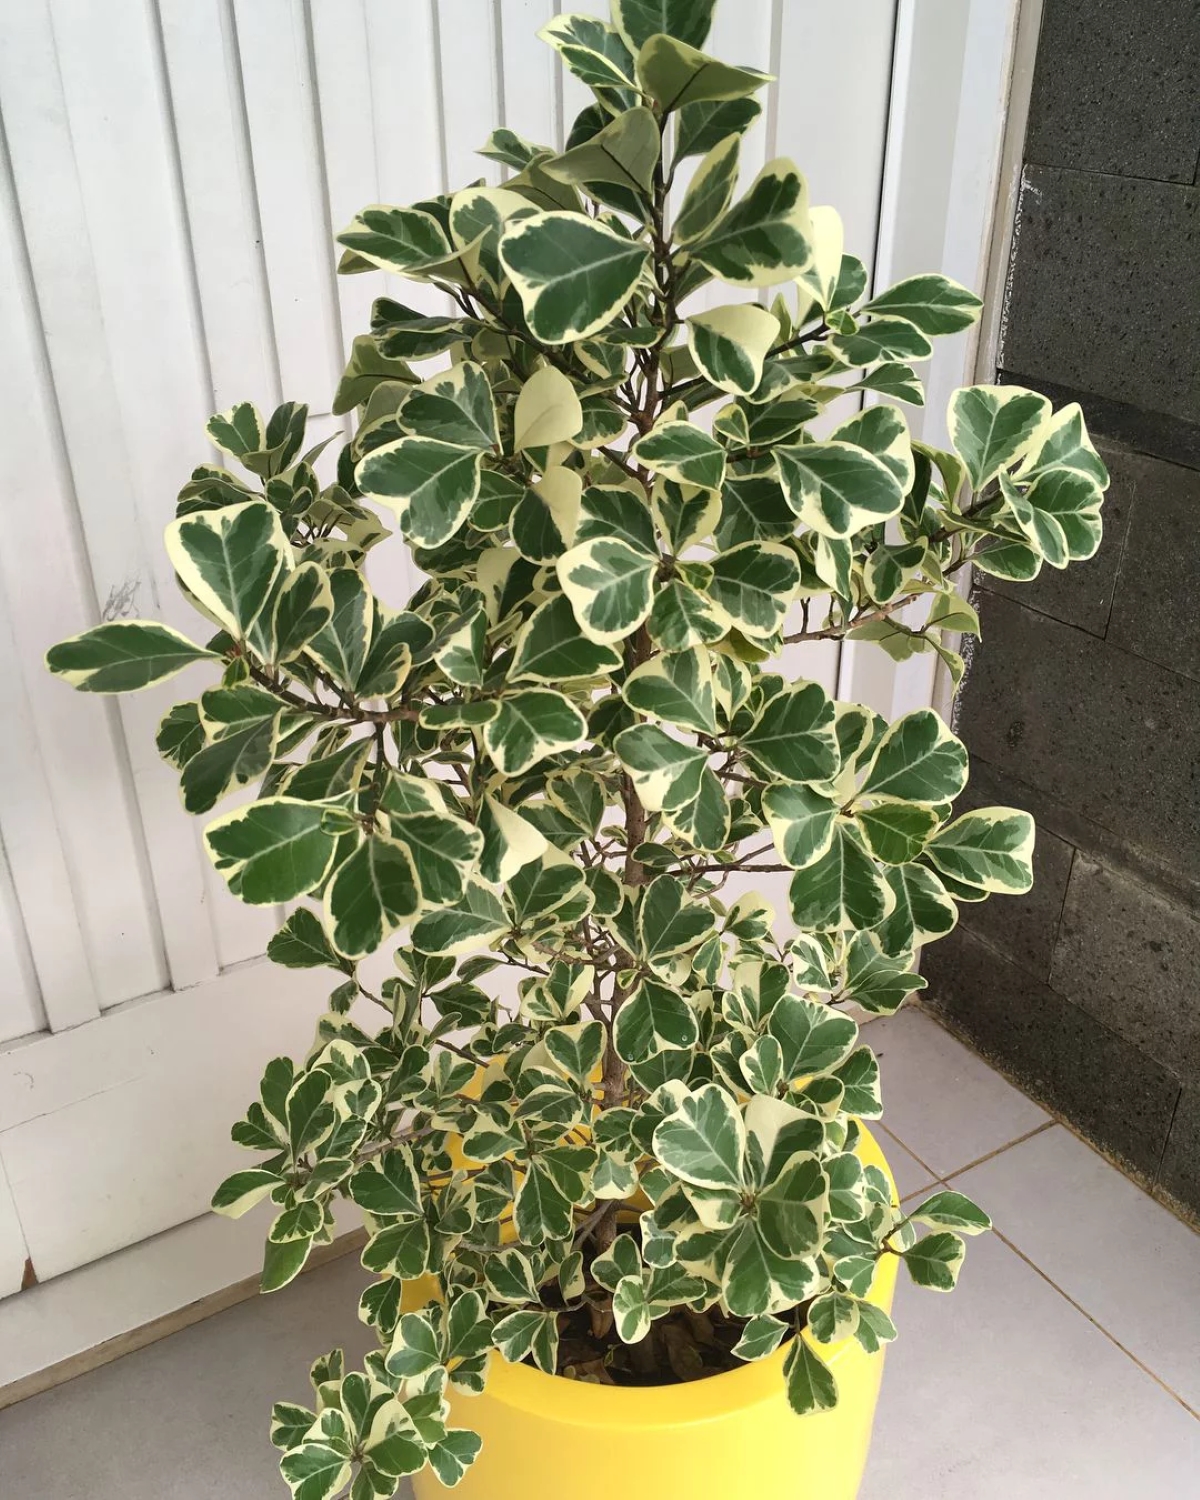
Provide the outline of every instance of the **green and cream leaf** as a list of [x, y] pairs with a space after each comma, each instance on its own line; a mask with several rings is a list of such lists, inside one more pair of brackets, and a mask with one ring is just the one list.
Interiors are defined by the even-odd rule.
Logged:
[[653, 601], [653, 581], [659, 560], [617, 538], [597, 537], [572, 548], [557, 560], [556, 567], [560, 585], [571, 604], [580, 629], [590, 641], [603, 645], [623, 640], [634, 632], [649, 614]]
[[81, 692], [112, 693], [136, 691], [172, 677], [193, 662], [215, 659], [215, 653], [195, 644], [171, 628], [153, 621], [109, 621], [51, 647], [45, 659], [50, 671]]
[[579, 709], [563, 694], [547, 689], [533, 688], [515, 692], [500, 699], [500, 712], [484, 727], [483, 736], [487, 751], [499, 771], [506, 777], [522, 775], [540, 760], [573, 748], [581, 743], [585, 737], [586, 723]]
[[717, 728], [712, 670], [708, 651], [695, 647], [678, 653], [661, 655], [639, 666], [628, 676], [622, 689], [622, 695], [629, 706], [639, 712], [684, 729], [713, 734]]
[[714, 385], [733, 394], [747, 396], [756, 390], [762, 379], [764, 360], [780, 334], [778, 320], [770, 313], [754, 304], [731, 304], [688, 317], [689, 344], [697, 365], [705, 377]]
[[874, 798], [932, 806], [953, 802], [966, 786], [968, 763], [966, 748], [934, 710], [920, 709], [904, 716], [892, 724], [881, 739], [866, 773], [862, 786], [862, 794]]
[[833, 441], [781, 447], [775, 453], [783, 489], [794, 512], [803, 524], [830, 538], [846, 538], [863, 529], [899, 514], [905, 494], [893, 470], [880, 458], [850, 442]]
[[481, 469], [481, 449], [422, 435], [410, 435], [382, 445], [368, 453], [357, 468], [355, 478], [364, 495], [388, 507], [397, 515], [403, 535], [415, 546], [435, 548], [453, 537], [469, 514], [479, 493]]
[[924, 274], [907, 278], [876, 296], [864, 306], [863, 312], [905, 319], [929, 337], [958, 333], [973, 325], [978, 319], [983, 304], [977, 296], [949, 278], [935, 274]]
[[247, 639], [283, 574], [292, 568], [292, 553], [283, 532], [277, 512], [264, 501], [254, 500], [215, 511], [198, 512], [180, 518], [165, 529], [166, 550], [180, 581], [201, 608], [238, 639]]
[[751, 69], [732, 67], [701, 52], [687, 42], [670, 35], [660, 33], [649, 37], [639, 50], [636, 62], [637, 80], [642, 89], [660, 105], [665, 114], [699, 102], [740, 99], [755, 92], [770, 80], [767, 74]]
[[702, 47], [707, 39], [712, 22], [716, 0], [612, 0], [611, 7], [613, 22], [631, 53], [635, 56], [651, 37], [660, 34], [672, 37], [693, 47]]
[[648, 253], [645, 247], [602, 224], [565, 211], [548, 211], [522, 220], [507, 229], [498, 246], [501, 260], [519, 294], [530, 329], [538, 339], [551, 346], [586, 338], [613, 320], [627, 304], [644, 270]]
[[546, 365], [533, 373], [520, 389], [514, 412], [514, 448], [519, 451], [530, 448], [548, 446], [570, 440], [579, 432], [584, 420], [583, 411], [578, 395], [571, 380], [552, 365]]
[[809, 267], [814, 253], [806, 182], [792, 162], [781, 158], [766, 164], [743, 199], [733, 206], [704, 237], [690, 247], [693, 258], [718, 278], [736, 285], [761, 287], [795, 279]]
[[714, 145], [698, 166], [689, 183], [674, 225], [674, 237], [679, 244], [685, 244], [706, 234], [729, 207], [737, 183], [740, 152], [740, 138], [734, 134], [725, 137]]
[[956, 391], [949, 402], [949, 425], [954, 448], [965, 464], [973, 489], [977, 493], [1000, 472], [1028, 455], [1036, 444], [1048, 437], [1050, 403], [1044, 396], [1018, 387], [981, 385]]
[[712, 561], [707, 593], [712, 604], [749, 638], [773, 637], [781, 628], [801, 580], [800, 568], [794, 553], [782, 545], [748, 543], [718, 554]]
[[314, 889], [324, 878], [335, 853], [336, 837], [325, 827], [325, 811], [320, 805], [286, 797], [262, 799], [215, 820], [205, 829], [205, 841], [216, 868], [236, 895], [249, 904], [272, 905], [294, 899]]
[[1029, 813], [1015, 809], [994, 807], [968, 812], [946, 826], [928, 844], [926, 856], [938, 872], [961, 884], [987, 892], [1022, 894], [1030, 889], [1033, 881], [1032, 858], [1034, 843], [1034, 825]]
[[559, 595], [538, 606], [518, 635], [508, 675], [513, 682], [524, 679], [550, 683], [559, 683], [589, 679], [619, 670], [623, 664], [621, 654], [611, 645], [598, 642], [583, 633], [577, 621], [569, 597]]

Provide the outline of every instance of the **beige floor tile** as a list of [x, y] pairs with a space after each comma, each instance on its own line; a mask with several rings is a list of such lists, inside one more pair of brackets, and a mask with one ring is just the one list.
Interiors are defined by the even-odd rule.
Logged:
[[872, 1453], [859, 1500], [1183, 1500], [1196, 1494], [1200, 1462], [1200, 1424], [997, 1237], [988, 1236], [971, 1243], [958, 1290], [948, 1297], [903, 1284], [894, 1316], [901, 1334], [889, 1353]]
[[1200, 1413], [1200, 1237], [1061, 1125], [1052, 1127], [955, 1179], [954, 1183], [986, 1207], [1000, 1231], [1135, 1356]]

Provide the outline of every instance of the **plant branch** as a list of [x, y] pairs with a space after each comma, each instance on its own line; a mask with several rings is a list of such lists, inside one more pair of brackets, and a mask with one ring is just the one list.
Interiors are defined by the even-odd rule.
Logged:
[[326, 704], [314, 699], [305, 699], [284, 686], [282, 681], [245, 657], [251, 678], [276, 696], [296, 709], [333, 722], [358, 723], [382, 726], [402, 720], [417, 721], [421, 710], [411, 706], [401, 706], [383, 710], [364, 710], [354, 699], [344, 697], [341, 705]]
[[888, 604], [868, 613], [859, 615], [839, 626], [818, 630], [804, 631], [783, 637], [784, 643], [789, 644], [826, 639], [842, 639], [852, 630], [864, 625], [887, 619], [922, 595], [920, 590], [911, 592]]

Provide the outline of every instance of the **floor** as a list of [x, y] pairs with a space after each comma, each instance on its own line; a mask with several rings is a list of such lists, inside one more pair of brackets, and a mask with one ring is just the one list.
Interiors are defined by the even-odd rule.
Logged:
[[[888, 1110], [884, 1141], [906, 1197], [940, 1181], [963, 1188], [990, 1210], [999, 1232], [972, 1242], [958, 1291], [950, 1298], [902, 1285], [896, 1317], [902, 1334], [891, 1352], [862, 1500], [1182, 1500], [1200, 1494], [1200, 1239], [919, 1011], [870, 1023], [870, 1038], [881, 1059]], [[335, 1343], [363, 1347], [354, 1311], [362, 1273], [351, 1256], [311, 1274], [281, 1294], [248, 1302], [0, 1414], [0, 1487], [6, 1495], [73, 1500], [262, 1500], [284, 1491], [264, 1429], [271, 1399], [305, 1399], [307, 1364]]]

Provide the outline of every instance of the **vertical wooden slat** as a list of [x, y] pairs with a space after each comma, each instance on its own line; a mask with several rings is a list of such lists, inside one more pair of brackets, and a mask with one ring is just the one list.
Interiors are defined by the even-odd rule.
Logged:
[[558, 66], [555, 51], [535, 35], [558, 10], [552, 0], [499, 0], [504, 81], [505, 124], [518, 134], [538, 144], [556, 147], [560, 142], [561, 120]]
[[[771, 72], [773, 63], [774, 0], [736, 0], [735, 4], [718, 4], [709, 38], [703, 50], [729, 63]], [[769, 158], [768, 124], [770, 111], [766, 108], [744, 137], [741, 156], [742, 173], [747, 184]], [[766, 94], [758, 97], [766, 104]], [[789, 0], [779, 0], [786, 6]]]
[[342, 363], [340, 316], [334, 286], [334, 266], [314, 82], [311, 72], [308, 32], [303, 0], [236, 0], [234, 8], [259, 212], [283, 392], [288, 398], [307, 401], [313, 412], [328, 412]]
[[34, 717], [22, 677], [22, 666], [4, 596], [0, 591], [0, 754], [0, 879], [6, 936], [0, 938], [6, 956], [0, 959], [0, 1041], [49, 1027], [60, 1031], [97, 1017], [99, 1002], [77, 912], [77, 905], [53, 801], [46, 778]]
[[249, 399], [270, 410], [280, 399], [279, 373], [261, 242], [261, 236], [230, 0], [157, 0], [176, 132], [191, 251], [196, 274], [214, 410], [224, 410], [236, 401]]
[[944, 242], [954, 145], [953, 126], [959, 95], [958, 68], [965, 44], [969, 6], [953, 0], [927, 0], [920, 6], [913, 0], [899, 0], [890, 100], [888, 136], [874, 281], [880, 289], [900, 277], [940, 263]]
[[[798, 5], [780, 4], [780, 55], [787, 70], [773, 89], [773, 152], [793, 158], [806, 175], [813, 204], [832, 204], [840, 212], [846, 231], [846, 250], [871, 265], [874, 258], [879, 212], [880, 187], [886, 143], [895, 13], [894, 0], [878, 0], [848, 5], [835, 0]], [[827, 87], [817, 87], [812, 71], [802, 83], [796, 77], [808, 59], [810, 69], [852, 59], [852, 65], [837, 69], [836, 98]]]
[[[879, 219], [880, 192], [886, 143], [895, 23], [895, 0], [878, 0], [848, 6], [829, 0], [797, 7], [778, 2], [778, 55], [793, 71], [799, 58], [826, 59], [854, 56], [854, 66], [838, 76], [836, 102], [822, 88], [790, 86], [785, 76], [771, 89], [770, 151], [793, 159], [806, 175], [812, 204], [830, 204], [838, 210], [845, 228], [845, 251], [861, 258], [870, 273], [874, 263]], [[809, 427], [814, 436], [823, 437], [862, 407], [862, 396], [854, 395], [838, 399]]]
[[[312, 23], [323, 149], [331, 218], [331, 236], [365, 206], [375, 202], [405, 203], [440, 191], [442, 176], [434, 91], [420, 86], [398, 88], [399, 57], [433, 58], [433, 36], [424, 4], [382, 11], [372, 0], [312, 0]], [[443, 306], [445, 300], [435, 291], [381, 272], [337, 278], [344, 345], [369, 328], [372, 301], [381, 294], [398, 298], [410, 305]], [[415, 572], [401, 548], [389, 547], [367, 564], [370, 580], [387, 602], [398, 607], [418, 586]], [[393, 132], [408, 128], [398, 123], [396, 105], [412, 108], [424, 97], [433, 134], [424, 136], [425, 152], [419, 159], [406, 161], [396, 153]], [[406, 195], [394, 193], [399, 170], [412, 174]]]
[[28, 1250], [4, 1167], [2, 1153], [2, 1142], [0, 1142], [0, 1299], [21, 1291], [24, 1281]]
[[[934, 266], [981, 292], [986, 275], [990, 231], [998, 184], [1000, 150], [1019, 5], [1016, 0], [923, 0], [900, 0], [876, 272], [879, 287]], [[937, 341], [934, 356], [925, 369], [929, 398], [925, 411], [914, 422], [914, 428], [927, 442], [946, 443], [945, 410], [951, 391], [972, 377], [977, 332], [973, 331]]]
[[[956, 89], [943, 84], [945, 103], [956, 111], [944, 226], [938, 265], [947, 274], [983, 296], [986, 290], [993, 224], [998, 211], [1004, 138], [1019, 21], [1025, 26], [1024, 6], [1017, 0], [968, 0], [966, 29], [961, 53], [952, 65]], [[927, 416], [921, 431], [926, 441], [945, 446], [948, 440], [945, 414], [950, 396], [957, 387], [974, 381], [980, 337], [979, 325], [959, 335], [938, 342], [929, 372]], [[906, 266], [898, 274], [910, 274]]]
[[[433, 10], [434, 0], [409, 0], [401, 7], [388, 0], [364, 0], [370, 68], [369, 83], [373, 115], [379, 201], [391, 204], [407, 204], [443, 191], [446, 185], [440, 130], [440, 95]], [[388, 294], [413, 307], [432, 312], [447, 309], [449, 300], [433, 288], [388, 276]]]
[[494, 126], [503, 123], [504, 98], [498, 84], [498, 50], [502, 39], [496, 28], [496, 10], [491, 0], [441, 0], [436, 8], [439, 70], [441, 81], [442, 124], [448, 190], [454, 191], [481, 177], [491, 183], [500, 182], [499, 166], [477, 155]]
[[[927, 269], [940, 269], [970, 285], [983, 286], [994, 203], [1018, 0], [920, 0], [899, 0], [874, 275], [877, 289]], [[891, 716], [933, 702], [939, 673], [938, 659], [930, 652], [895, 666], [867, 647], [848, 642], [843, 654], [842, 690]], [[908, 416], [914, 435], [936, 444], [946, 443], [945, 410], [951, 391], [972, 379], [974, 334], [938, 340], [933, 358], [923, 368], [928, 404]]]
[[[67, 504], [68, 477], [62, 473], [52, 415], [45, 402], [44, 352], [39, 342], [7, 153], [0, 132], [0, 323], [8, 332], [0, 347], [0, 404], [23, 437], [0, 447], [0, 475], [5, 505], [22, 507], [21, 530], [34, 555], [59, 557], [58, 586], [51, 590], [15, 548], [0, 550], [0, 804], [0, 828], [15, 883], [13, 912], [22, 914], [19, 942], [37, 968], [32, 987], [11, 978], [11, 994], [22, 1015], [7, 1015], [1, 1028], [9, 1037], [47, 1023], [60, 1030], [98, 1015], [99, 1002], [69, 867], [72, 851], [60, 832], [52, 785], [69, 795], [76, 779], [72, 758], [79, 743], [89, 745], [92, 779], [89, 789], [110, 799], [109, 816], [126, 817], [132, 812], [113, 711], [86, 704], [38, 671], [37, 636], [57, 624], [68, 635], [88, 624], [89, 584], [80, 565], [78, 541]], [[133, 901], [135, 911], [145, 910], [146, 893], [140, 877], [139, 853], [118, 821], [113, 856], [129, 860], [134, 876], [131, 891], [118, 864], [115, 871], [118, 902]], [[80, 874], [100, 875], [104, 854], [96, 849], [91, 865], [85, 859], [75, 865]], [[32, 693], [25, 683], [29, 671], [36, 675]], [[109, 980], [128, 982], [109, 968]]]
[[[181, 5], [178, 0], [154, 0], [148, 18], [158, 53], [159, 83], [165, 130], [171, 143], [184, 224], [185, 254], [191, 276], [204, 411], [221, 410], [237, 400], [252, 399], [270, 412], [279, 397], [278, 372], [253, 183], [230, 0], [203, 0], [200, 5]], [[201, 862], [203, 894], [212, 930], [217, 965], [224, 966], [262, 953], [277, 924], [276, 914], [230, 901], [223, 882], [205, 857]], [[179, 479], [185, 476], [188, 459], [208, 459], [200, 428], [179, 444]]]
[[[363, 0], [312, 0], [311, 19], [326, 177], [328, 184], [331, 237], [344, 228], [363, 207], [381, 200], [376, 150], [370, 40]], [[371, 306], [376, 297], [387, 294], [389, 278], [382, 272], [337, 277], [343, 348], [348, 349], [353, 337], [369, 329]]]
[[364, 0], [368, 31], [371, 93], [375, 122], [375, 147], [382, 202], [405, 204], [444, 189], [439, 163], [441, 154], [433, 11], [434, 0], [413, 0], [401, 8], [386, 0]]
[[[778, 29], [775, 23], [775, 4], [784, 0], [740, 0], [736, 6], [718, 5], [705, 51], [731, 63], [773, 72], [777, 65], [775, 50]], [[770, 157], [771, 89], [758, 94], [764, 111], [741, 139], [739, 195], [747, 190], [754, 178]], [[766, 301], [766, 293], [747, 288], [734, 287], [714, 279], [688, 301], [688, 311], [696, 311], [737, 302]], [[698, 165], [698, 158], [688, 160], [678, 177], [679, 188], [684, 188]], [[784, 145], [781, 154], [792, 154]]]
[[[0, 842], [0, 1044], [45, 1029], [46, 1021], [40, 998], [37, 976], [11, 874], [4, 845]], [[3, 1235], [0, 1229], [0, 1282], [3, 1278]], [[0, 1221], [4, 1212], [0, 1206]]]
[[[55, 226], [40, 224], [22, 186], [22, 210], [40, 234], [31, 251], [60, 405], [102, 612], [109, 616], [150, 613], [194, 632], [197, 619], [179, 598], [160, 538], [180, 476], [181, 441], [200, 430], [211, 399], [201, 353], [194, 285], [176, 179], [171, 126], [151, 16], [145, 8], [121, 7], [103, 13], [76, 0], [52, 0], [53, 51], [61, 84], [60, 123], [74, 165], [62, 180], [64, 196], [80, 217], [73, 240], [49, 243]], [[196, 983], [216, 973], [216, 949], [204, 909], [204, 861], [196, 828], [178, 806], [177, 778], [160, 763], [152, 744], [157, 719], [176, 695], [170, 687], [121, 704], [144, 824], [155, 831], [148, 848], [172, 982]], [[85, 323], [68, 318], [62, 282], [78, 275]], [[80, 370], [81, 337], [87, 348]]]
[[[82, 699], [44, 676], [40, 659], [50, 643], [96, 622], [98, 594], [112, 610], [128, 609], [139, 587], [144, 608], [154, 609], [147, 552], [136, 521], [134, 483], [120, 419], [86, 216], [49, 11], [42, 0], [0, 14], [0, 79], [13, 176], [4, 171], [0, 289], [6, 335], [0, 346], [0, 391], [8, 420], [21, 439], [0, 448], [3, 503], [20, 522], [26, 549], [20, 560], [10, 548], [0, 564], [47, 781], [51, 789], [99, 998], [109, 1004], [159, 987], [165, 979], [146, 858], [115, 714], [110, 706]], [[56, 560], [54, 570], [27, 566], [29, 556]], [[80, 1004], [86, 1008], [87, 971], [80, 974]], [[82, 1018], [74, 1009], [65, 1024]]]
[[[904, 210], [903, 200], [896, 195], [896, 167], [901, 155], [893, 131], [899, 95], [907, 92], [911, 66], [912, 13], [904, 0], [896, 1], [889, 61], [888, 116], [884, 129], [886, 154], [878, 172], [877, 208], [870, 255], [860, 254], [867, 268], [872, 290], [887, 286], [896, 278], [890, 274], [885, 242]], [[893, 718], [897, 710], [897, 688], [901, 671], [927, 673], [932, 681], [932, 670], [919, 655], [901, 667], [871, 643], [847, 641], [842, 646], [839, 668], [839, 696], [866, 704], [887, 718]], [[910, 408], [903, 409], [911, 425], [919, 435], [921, 418]]]

